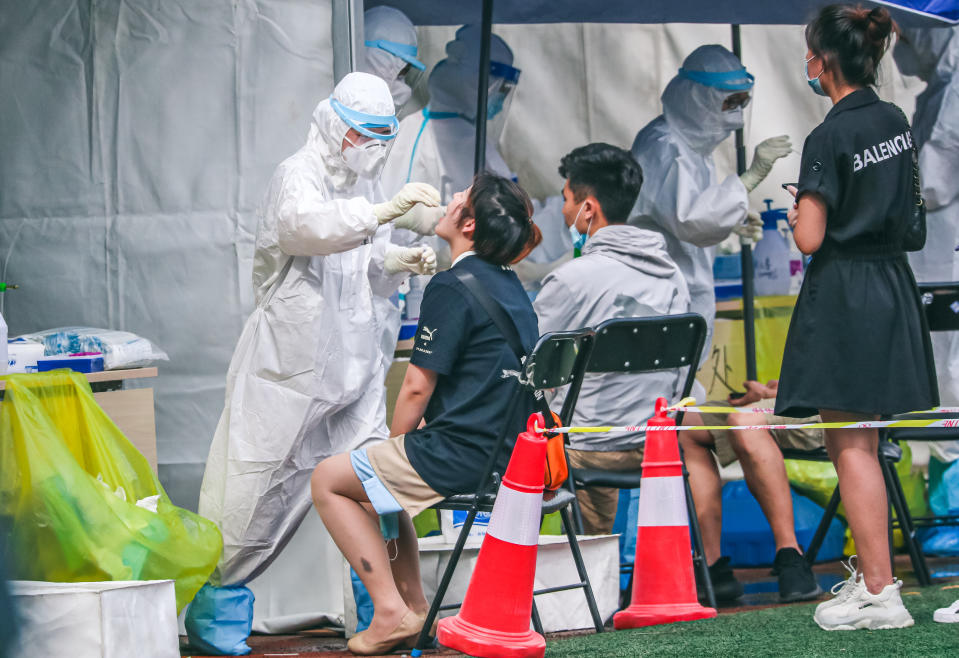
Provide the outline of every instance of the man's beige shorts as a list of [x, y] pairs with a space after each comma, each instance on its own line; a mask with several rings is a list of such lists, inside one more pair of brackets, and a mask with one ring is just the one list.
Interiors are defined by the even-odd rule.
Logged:
[[[805, 450], [810, 451], [823, 447], [825, 435], [823, 429], [804, 429], [800, 430], [768, 430], [780, 449]], [[715, 442], [714, 449], [720, 464], [724, 467], [737, 460], [737, 456], [730, 442], [730, 430], [710, 430], [709, 432]], [[770, 414], [764, 416], [764, 423], [755, 424], [797, 424], [821, 422], [819, 415], [800, 419], [790, 418]], [[702, 413], [703, 425], [729, 425], [726, 414]], [[775, 408], [775, 398], [762, 400], [750, 406], [771, 409]], [[706, 406], [727, 406], [727, 402], [708, 402]], [[737, 408], [731, 407], [731, 412], [739, 413]]]
[[404, 444], [405, 435], [399, 435], [369, 446], [366, 451], [368, 459], [377, 477], [411, 518], [445, 498], [426, 484], [410, 463], [406, 454]]

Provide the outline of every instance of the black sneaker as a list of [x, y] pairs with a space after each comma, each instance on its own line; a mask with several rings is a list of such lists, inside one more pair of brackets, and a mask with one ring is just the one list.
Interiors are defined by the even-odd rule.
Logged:
[[[743, 596], [744, 592], [742, 584], [737, 580], [730, 565], [730, 559], [727, 555], [718, 559], [714, 564], [708, 567], [711, 582], [717, 602], [733, 602]], [[701, 598], [705, 599], [705, 588], [700, 584], [699, 590]], [[697, 570], [696, 574], [699, 579], [699, 571]]]
[[774, 560], [774, 573], [778, 575], [779, 598], [782, 603], [811, 600], [820, 596], [822, 591], [804, 557], [795, 548], [785, 548], [777, 551]]

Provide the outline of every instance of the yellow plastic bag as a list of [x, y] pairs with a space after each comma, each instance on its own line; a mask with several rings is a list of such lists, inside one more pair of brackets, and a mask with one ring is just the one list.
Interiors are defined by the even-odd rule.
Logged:
[[42, 375], [8, 375], [4, 402], [0, 407], [0, 515], [10, 520], [7, 562], [11, 578], [60, 582], [175, 579], [177, 606], [180, 611], [209, 578], [222, 551], [222, 538], [214, 523], [172, 504], [147, 462], [94, 400], [89, 384], [82, 375], [64, 370]]

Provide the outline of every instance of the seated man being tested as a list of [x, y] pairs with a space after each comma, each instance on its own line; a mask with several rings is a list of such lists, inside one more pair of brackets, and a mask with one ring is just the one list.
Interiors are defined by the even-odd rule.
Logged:
[[[666, 250], [665, 240], [660, 233], [625, 224], [642, 186], [642, 171], [628, 151], [607, 144], [595, 143], [575, 149], [562, 158], [559, 173], [565, 178], [563, 214], [582, 256], [558, 267], [547, 276], [534, 304], [541, 333], [595, 326], [608, 319], [687, 313], [690, 299], [684, 278]], [[634, 425], [651, 416], [656, 397], [676, 398], [681, 392], [683, 377], [679, 370], [637, 375], [617, 373], [585, 376], [572, 421], [573, 425]], [[642, 436], [638, 434], [570, 434], [569, 466], [618, 471], [639, 471], [642, 459]], [[595, 487], [576, 492], [582, 513], [586, 534], [610, 534], [617, 509], [618, 490]], [[561, 408], [567, 391], [560, 388], [551, 403], [553, 409]]]

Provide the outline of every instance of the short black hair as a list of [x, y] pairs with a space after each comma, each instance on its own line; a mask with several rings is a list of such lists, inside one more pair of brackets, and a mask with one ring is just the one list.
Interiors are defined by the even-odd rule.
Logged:
[[459, 222], [471, 217], [476, 221], [473, 236], [473, 249], [480, 258], [498, 265], [512, 264], [522, 253], [538, 245], [540, 235], [531, 219], [533, 207], [528, 195], [518, 184], [506, 178], [490, 173], [481, 173], [475, 177], [468, 197], [464, 205]]
[[642, 170], [629, 151], [606, 143], [593, 143], [575, 149], [563, 157], [559, 169], [560, 175], [568, 181], [575, 200], [579, 202], [589, 195], [594, 196], [599, 203], [608, 223], [625, 223], [629, 216], [639, 194], [643, 181]]

